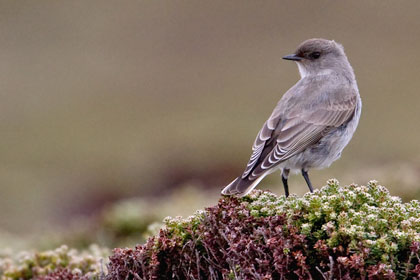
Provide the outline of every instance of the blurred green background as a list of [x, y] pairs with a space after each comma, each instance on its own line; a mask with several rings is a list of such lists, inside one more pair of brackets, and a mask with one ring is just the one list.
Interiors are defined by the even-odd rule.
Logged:
[[[108, 208], [126, 218], [124, 205], [127, 198], [135, 206], [142, 205], [147, 223], [161, 220], [163, 216], [187, 215], [216, 201], [221, 188], [242, 171], [250, 154], [250, 148], [256, 134], [283, 93], [299, 79], [296, 64], [281, 60], [282, 55], [291, 53], [301, 41], [315, 37], [333, 39], [343, 44], [357, 77], [363, 102], [362, 118], [357, 132], [340, 159], [329, 169], [310, 172], [313, 183], [320, 188], [327, 179], [335, 177], [343, 184], [363, 184], [374, 178], [405, 200], [420, 198], [420, 131], [419, 127], [420, 115], [420, 2], [414, 0], [401, 2], [381, 1], [61, 1], [16, 1], [0, 1], [0, 235], [10, 240], [22, 235], [28, 240], [58, 229], [63, 232], [82, 229], [98, 220], [103, 224]], [[284, 194], [278, 174], [265, 179], [260, 187]], [[307, 191], [302, 176], [293, 176], [290, 183], [291, 191], [300, 195]]]

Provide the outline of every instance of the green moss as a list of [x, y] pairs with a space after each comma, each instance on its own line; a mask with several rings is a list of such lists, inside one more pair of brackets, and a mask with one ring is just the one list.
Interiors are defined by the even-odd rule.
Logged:
[[195, 212], [195, 214], [188, 217], [189, 218], [183, 219], [182, 217], [178, 216], [174, 218], [170, 217], [165, 217], [164, 222], [166, 229], [171, 236], [178, 236], [183, 243], [191, 238], [191, 232], [197, 229], [198, 226], [200, 225], [204, 218], [204, 211], [200, 210]]

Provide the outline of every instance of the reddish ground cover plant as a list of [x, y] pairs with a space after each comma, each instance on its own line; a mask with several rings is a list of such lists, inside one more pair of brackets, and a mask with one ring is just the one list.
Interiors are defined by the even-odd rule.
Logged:
[[66, 268], [58, 268], [44, 276], [39, 276], [34, 279], [39, 280], [88, 280], [91, 279], [87, 276], [81, 276], [78, 274], [73, 273], [70, 269]]
[[356, 186], [340, 187], [337, 181], [331, 179], [326, 186], [312, 194], [307, 194], [301, 198], [294, 196], [288, 198], [276, 196], [270, 192], [256, 191], [244, 198], [222, 198], [216, 206], [208, 208], [186, 219], [166, 219], [166, 227], [144, 244], [131, 249], [116, 249], [110, 258], [108, 279], [368, 279], [420, 279], [420, 202], [401, 203], [399, 198], [391, 196], [385, 188], [373, 182], [361, 187]]

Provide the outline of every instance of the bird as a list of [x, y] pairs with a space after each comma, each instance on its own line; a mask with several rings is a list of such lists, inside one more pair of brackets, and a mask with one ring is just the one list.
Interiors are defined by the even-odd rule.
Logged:
[[342, 45], [332, 40], [314, 38], [302, 42], [293, 54], [281, 58], [296, 62], [301, 79], [285, 93], [275, 107], [272, 113], [259, 132], [252, 146], [252, 153], [243, 173], [229, 184], [222, 191], [222, 195], [243, 197], [255, 188], [264, 177], [280, 169], [285, 196], [289, 196], [288, 178], [290, 173], [301, 173], [305, 180], [310, 192], [314, 190], [308, 174], [309, 169], [320, 169], [328, 167], [341, 156], [342, 151], [351, 139], [358, 125], [361, 113], [362, 103], [353, 69], [348, 60]]

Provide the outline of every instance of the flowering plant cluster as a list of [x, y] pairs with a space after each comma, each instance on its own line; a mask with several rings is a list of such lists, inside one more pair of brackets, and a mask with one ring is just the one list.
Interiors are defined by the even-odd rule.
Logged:
[[341, 187], [336, 180], [330, 180], [325, 187], [301, 198], [295, 196], [279, 197], [269, 192], [255, 191], [248, 196], [240, 199], [229, 197], [222, 198], [216, 206], [208, 208], [186, 219], [168, 217], [165, 221], [166, 227], [160, 230], [159, 234], [149, 239], [146, 244], [137, 246], [132, 249], [116, 249], [110, 259], [108, 279], [420, 279], [420, 204], [417, 200], [403, 204], [399, 198], [391, 196], [387, 190], [373, 181], [366, 186], [355, 186]]
[[21, 280], [26, 279], [49, 280], [82, 280], [99, 279], [103, 278], [106, 272], [105, 265], [102, 265], [109, 253], [108, 250], [92, 245], [88, 250], [81, 252], [74, 249], [70, 249], [64, 245], [56, 249], [37, 253], [23, 252], [16, 257], [0, 257], [0, 280]]

